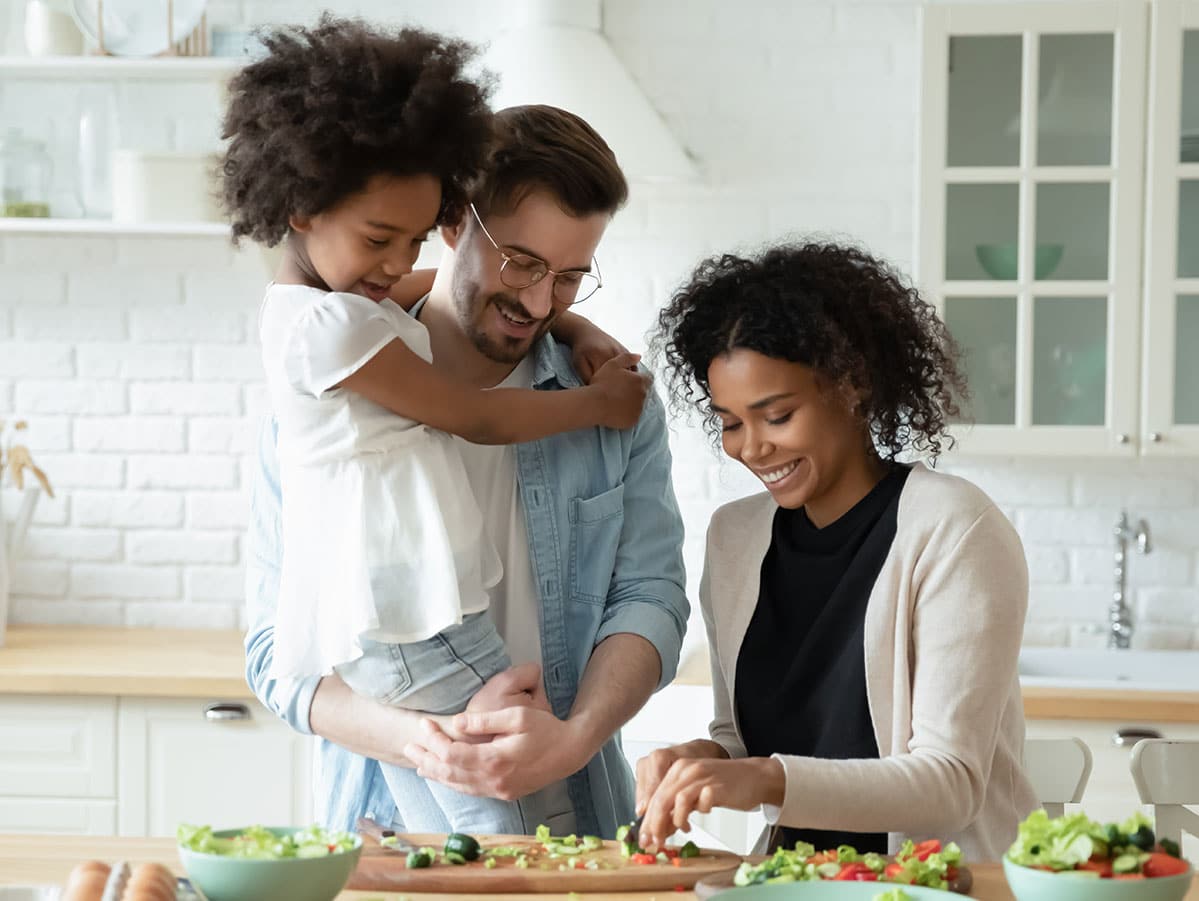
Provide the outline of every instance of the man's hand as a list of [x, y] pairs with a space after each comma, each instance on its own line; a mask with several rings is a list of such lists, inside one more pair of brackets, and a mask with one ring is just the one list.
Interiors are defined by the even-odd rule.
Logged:
[[551, 708], [545, 692], [541, 666], [535, 662], [516, 665], [495, 675], [485, 683], [466, 705], [466, 712], [480, 712], [500, 710], [510, 707], [526, 706], [549, 712]]
[[748, 811], [764, 803], [781, 805], [785, 791], [785, 774], [782, 764], [773, 758], [715, 759], [695, 759], [679, 758], [672, 763], [649, 801], [639, 833], [640, 844], [649, 852], [660, 846], [677, 830], [690, 831], [689, 818], [692, 812], [708, 813], [716, 806]]
[[509, 800], [521, 798], [581, 769], [589, 758], [592, 750], [580, 737], [570, 722], [560, 720], [548, 711], [529, 706], [517, 706], [494, 711], [461, 713], [452, 719], [450, 727], [465, 736], [490, 736], [491, 740], [481, 744], [456, 743], [433, 720], [425, 720], [423, 738], [406, 745], [404, 752], [406, 757], [417, 765], [418, 774], [466, 794]]

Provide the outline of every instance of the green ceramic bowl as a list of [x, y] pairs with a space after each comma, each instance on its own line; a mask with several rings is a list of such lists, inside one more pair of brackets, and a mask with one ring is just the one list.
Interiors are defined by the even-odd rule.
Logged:
[[[986, 273], [994, 279], [1008, 281], [1017, 279], [1017, 246], [1013, 242], [999, 244], [981, 244], [976, 246], [975, 250], [978, 261]], [[1034, 259], [1035, 279], [1047, 279], [1059, 265], [1064, 252], [1064, 244], [1038, 244], [1035, 249]]]
[[[356, 866], [361, 853], [362, 846], [360, 837], [352, 850], [317, 858], [287, 858], [271, 860], [249, 859], [196, 852], [183, 847], [178, 848], [179, 856], [191, 882], [210, 901], [332, 901], [343, 888]], [[268, 831], [280, 837], [300, 831], [297, 827], [286, 828], [268, 827]], [[213, 832], [217, 838], [229, 838], [240, 834], [241, 828]]]
[[1034, 869], [1013, 864], [1005, 857], [1003, 861], [1005, 876], [1017, 901], [1182, 901], [1191, 886], [1194, 873], [1193, 866], [1184, 874], [1140, 880], [1116, 880], [1077, 876]]

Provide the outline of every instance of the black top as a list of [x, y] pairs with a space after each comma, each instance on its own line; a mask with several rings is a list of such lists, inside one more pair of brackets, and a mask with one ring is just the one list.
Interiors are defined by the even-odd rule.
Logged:
[[[879, 753], [867, 702], [864, 651], [864, 622], [868, 599], [896, 532], [898, 499], [910, 469], [897, 465], [853, 508], [825, 528], [815, 528], [804, 510], [779, 509], [774, 517], [771, 543], [761, 568], [759, 600], [741, 646], [736, 668], [735, 699], [738, 725], [750, 756], [769, 756], [775, 753], [833, 759], [878, 758]], [[802, 840], [821, 850], [848, 843], [861, 851], [887, 852], [887, 833], [857, 833], [782, 827], [775, 841], [787, 848]]]

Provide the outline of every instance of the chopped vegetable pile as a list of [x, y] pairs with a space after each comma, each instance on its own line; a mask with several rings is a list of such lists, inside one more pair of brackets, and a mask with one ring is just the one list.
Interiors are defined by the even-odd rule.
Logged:
[[1036, 810], [1019, 826], [1017, 839], [1007, 852], [1007, 859], [1017, 865], [1083, 877], [1119, 879], [1141, 879], [1178, 875], [1186, 872], [1189, 864], [1181, 858], [1178, 844], [1168, 839], [1156, 840], [1151, 820], [1139, 811], [1121, 824], [1102, 825], [1079, 812], [1052, 819], [1042, 810]]
[[911, 896], [900, 888], [896, 888], [873, 896], [872, 901], [912, 901]]
[[273, 859], [322, 857], [351, 850], [359, 844], [354, 834], [338, 831], [327, 831], [315, 825], [281, 837], [258, 825], [249, 827], [233, 837], [217, 837], [210, 826], [196, 826], [181, 824], [177, 829], [177, 840], [180, 846], [196, 852], [248, 859]]
[[873, 852], [861, 854], [849, 845], [819, 852], [810, 844], [799, 842], [794, 849], [779, 848], [767, 861], [757, 864], [742, 863], [734, 878], [735, 885], [743, 886], [799, 881], [874, 881], [899, 883], [944, 889], [956, 876], [961, 860], [960, 848], [952, 842], [944, 846], [936, 838], [916, 844], [907, 840], [893, 860]]
[[[536, 844], [482, 848], [474, 837], [460, 833], [449, 834], [442, 852], [430, 847], [423, 847], [407, 853], [406, 864], [409, 869], [427, 868], [436, 864], [462, 865], [479, 860], [485, 869], [495, 869], [502, 860], [511, 860], [510, 865], [518, 869], [596, 870], [614, 868], [616, 864], [591, 853], [603, 850], [604, 841], [596, 836], [552, 836], [548, 826], [540, 824], [535, 833]], [[684, 858], [699, 857], [700, 849], [691, 842], [678, 849], [667, 849], [656, 855], [650, 855], [624, 841], [629, 827], [621, 827], [617, 835], [623, 855], [633, 863], [664, 863], [679, 866]], [[395, 847], [401, 839], [388, 830], [380, 841], [382, 847]]]

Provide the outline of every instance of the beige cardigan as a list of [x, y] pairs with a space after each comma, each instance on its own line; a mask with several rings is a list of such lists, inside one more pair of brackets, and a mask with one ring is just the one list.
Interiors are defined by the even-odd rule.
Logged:
[[[769, 822], [800, 827], [853, 831], [888, 831], [892, 853], [906, 838], [956, 840], [968, 860], [998, 860], [1015, 837], [1017, 822], [1039, 805], [1022, 767], [1024, 720], [1016, 667], [1028, 597], [1028, 574], [1020, 539], [999, 509], [972, 483], [915, 465], [899, 497], [896, 535], [868, 600], [864, 633], [867, 697], [880, 760], [831, 760], [774, 754], [787, 771], [782, 808], [763, 807]], [[725, 504], [712, 518], [700, 595], [710, 645], [715, 708], [710, 736], [736, 758], [747, 754], [734, 714], [734, 685], [738, 653], [759, 597], [761, 564], [770, 543], [776, 504], [768, 493]]]

